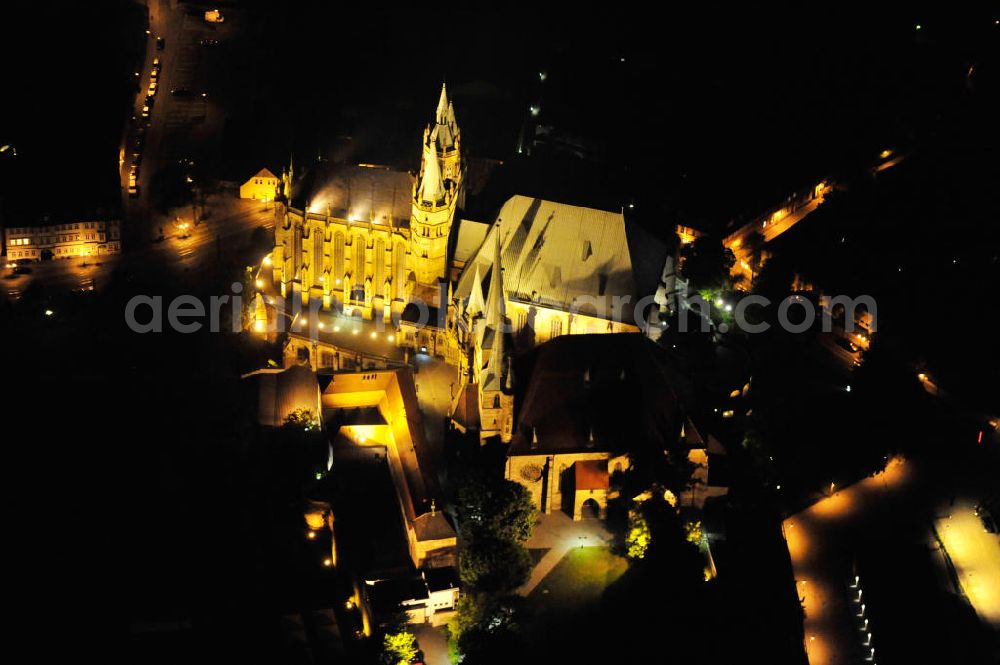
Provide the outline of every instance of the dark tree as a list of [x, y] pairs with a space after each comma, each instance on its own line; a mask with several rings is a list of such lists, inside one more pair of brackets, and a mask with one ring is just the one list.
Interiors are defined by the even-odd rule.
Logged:
[[681, 272], [698, 288], [728, 288], [730, 284], [730, 272], [735, 262], [735, 257], [732, 251], [724, 246], [721, 241], [710, 237], [700, 237], [684, 247], [682, 251], [683, 262]]

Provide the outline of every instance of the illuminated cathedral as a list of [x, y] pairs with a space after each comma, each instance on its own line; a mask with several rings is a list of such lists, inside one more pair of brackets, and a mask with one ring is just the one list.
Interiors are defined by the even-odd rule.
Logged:
[[365, 165], [344, 168], [307, 202], [296, 202], [292, 188], [294, 169], [292, 164], [282, 177], [283, 201], [278, 204], [274, 247], [271, 257], [274, 281], [284, 298], [299, 298], [304, 308], [318, 300], [324, 310], [357, 312], [366, 319], [398, 317], [411, 297], [421, 297], [426, 302], [438, 302], [438, 282], [446, 275], [448, 240], [462, 192], [463, 168], [460, 130], [446, 89], [443, 85], [433, 121], [423, 132], [421, 168], [415, 179], [408, 173]]
[[[396, 345], [441, 357], [459, 368], [460, 382], [450, 409], [454, 426], [509, 441], [518, 428], [514, 415], [512, 354], [562, 335], [637, 332], [646, 328], [628, 305], [655, 293], [666, 256], [665, 248], [625, 219], [624, 211], [606, 211], [518, 195], [508, 198], [491, 223], [462, 218], [465, 173], [459, 125], [444, 85], [431, 123], [424, 129], [418, 175], [370, 165], [340, 166], [317, 182], [305, 202], [292, 187], [293, 167], [286, 169], [276, 207], [275, 242], [270, 258], [274, 286], [291, 303], [393, 324]], [[342, 369], [340, 349], [325, 340], [295, 339], [291, 342], [310, 356], [314, 368]], [[430, 320], [418, 321], [413, 312], [431, 310]]]

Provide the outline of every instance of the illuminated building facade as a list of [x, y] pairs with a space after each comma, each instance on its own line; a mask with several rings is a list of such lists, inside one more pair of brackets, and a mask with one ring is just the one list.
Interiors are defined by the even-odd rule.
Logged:
[[297, 297], [305, 307], [318, 300], [324, 308], [360, 313], [366, 319], [399, 315], [412, 295], [429, 303], [439, 301], [437, 284], [446, 274], [448, 241], [457, 206], [461, 200], [463, 172], [460, 129], [443, 85], [433, 122], [423, 132], [421, 168], [416, 178], [408, 174], [368, 165], [341, 169], [303, 208], [296, 208], [292, 189], [293, 165], [283, 178], [284, 202], [276, 207], [275, 245], [271, 255], [274, 281], [284, 297]]
[[405, 531], [408, 553], [415, 568], [434, 568], [452, 566], [456, 563], [457, 533], [445, 513], [437, 509], [440, 491], [431, 465], [412, 374], [409, 368], [334, 373], [321, 395], [323, 419], [335, 449], [346, 447], [374, 447], [383, 450], [394, 485]]
[[240, 199], [251, 199], [268, 202], [274, 199], [280, 190], [281, 180], [268, 169], [264, 168], [240, 186]]
[[623, 214], [517, 195], [507, 200], [477, 249], [468, 260], [449, 300], [451, 330], [457, 344], [464, 383], [452, 406], [452, 422], [460, 429], [477, 429], [483, 439], [497, 435], [507, 443], [514, 433], [513, 392], [516, 381], [510, 368], [511, 350], [530, 348], [566, 335], [577, 335], [640, 332], [644, 322], [634, 319], [641, 294], [653, 295], [667, 258], [666, 249], [637, 227], [627, 223]]
[[517, 407], [513, 434], [507, 452], [505, 478], [527, 487], [539, 512], [564, 512], [574, 518], [606, 516], [607, 501], [615, 497], [615, 473], [629, 469], [631, 455], [644, 452], [660, 456], [675, 446], [680, 428], [679, 403], [669, 382], [663, 349], [641, 334], [596, 335], [564, 335], [541, 346], [519, 360], [516, 369], [522, 370], [515, 396]]
[[29, 227], [14, 227], [6, 229], [6, 255], [8, 260], [15, 261], [24, 259], [36, 261], [42, 260], [109, 255], [119, 253], [121, 249], [120, 224], [117, 220], [106, 221], [98, 220]]

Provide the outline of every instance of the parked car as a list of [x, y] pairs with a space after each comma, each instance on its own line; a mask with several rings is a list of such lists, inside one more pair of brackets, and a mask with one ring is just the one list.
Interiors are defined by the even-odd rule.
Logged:
[[148, 89], [147, 93], [147, 97], [154, 97], [157, 91], [158, 85], [157, 80], [151, 80]]
[[156, 48], [161, 51], [165, 49], [165, 39], [162, 37], [157, 37], [156, 42]]

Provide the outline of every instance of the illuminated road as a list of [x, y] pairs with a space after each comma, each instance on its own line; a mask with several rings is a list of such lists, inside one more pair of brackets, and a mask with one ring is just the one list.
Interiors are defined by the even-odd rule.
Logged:
[[858, 628], [859, 608], [848, 595], [849, 569], [840, 555], [846, 532], [860, 520], [867, 519], [877, 529], [879, 519], [891, 519], [891, 513], [882, 513], [879, 509], [909, 482], [911, 464], [899, 459], [892, 459], [883, 472], [841, 490], [784, 521], [783, 529], [792, 563], [799, 597], [804, 600], [805, 618], [803, 623], [806, 649], [810, 665], [845, 665], [857, 663], [864, 658], [861, 634]]
[[1000, 629], [1000, 536], [986, 532], [982, 523], [974, 511], [974, 501], [966, 500], [957, 502], [948, 515], [937, 520], [936, 525], [937, 532], [957, 572], [962, 589], [979, 616], [996, 627]]
[[164, 227], [165, 239], [161, 242], [134, 248], [118, 255], [38, 262], [28, 266], [30, 273], [9, 278], [5, 275], [2, 284], [3, 292], [13, 300], [18, 299], [35, 280], [42, 285], [47, 293], [99, 289], [108, 282], [114, 269], [139, 270], [153, 266], [172, 267], [179, 271], [197, 271], [208, 267], [217, 261], [219, 245], [229, 249], [239, 245], [258, 227], [273, 228], [273, 210], [259, 202], [236, 199], [233, 195], [222, 194], [209, 198], [207, 208], [212, 213], [206, 221], [190, 229], [183, 238], [175, 228]]
[[[125, 158], [121, 171], [123, 209], [131, 225], [122, 231], [132, 247], [149, 241], [152, 229], [163, 224], [150, 205], [149, 185], [153, 176], [166, 166], [188, 159], [203, 160], [210, 149], [221, 137], [223, 114], [206, 87], [207, 70], [206, 61], [212, 48], [199, 45], [199, 40], [207, 38], [225, 38], [231, 29], [230, 24], [214, 25], [206, 23], [198, 16], [189, 14], [184, 7], [171, 7], [169, 0], [154, 0], [149, 3], [150, 23], [146, 57], [139, 75], [140, 90], [134, 101], [134, 119], [127, 130], [122, 151]], [[137, 198], [128, 197], [127, 188], [134, 138], [143, 127], [146, 134], [139, 172], [139, 194]], [[154, 58], [159, 58], [161, 64], [157, 89], [148, 119], [141, 119], [140, 112], [146, 98]], [[186, 88], [192, 92], [189, 96], [171, 96], [171, 89]], [[164, 50], [157, 50], [156, 37], [164, 37]]]
[[[733, 251], [736, 259], [732, 271], [733, 276], [742, 276], [749, 285], [752, 280], [752, 257], [745, 245], [747, 239], [752, 233], [757, 232], [761, 233], [765, 243], [770, 242], [794, 226], [818, 208], [822, 203], [824, 199], [821, 194], [794, 211], [778, 219], [763, 222], [755, 221], [745, 225], [724, 239], [724, 245]], [[822, 192], [829, 191], [829, 187]]]

